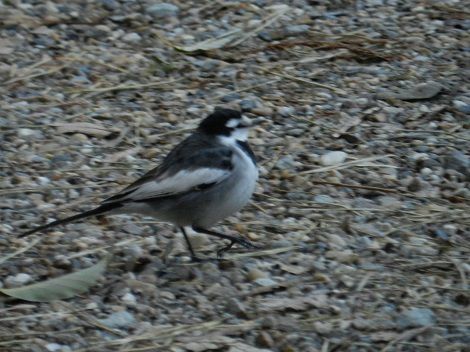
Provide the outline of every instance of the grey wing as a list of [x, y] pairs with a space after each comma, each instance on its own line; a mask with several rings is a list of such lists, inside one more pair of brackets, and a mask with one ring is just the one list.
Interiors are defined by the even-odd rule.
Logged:
[[117, 194], [105, 200], [102, 204], [107, 204], [117, 202], [137, 202], [151, 199], [178, 195], [191, 191], [205, 189], [222, 181], [230, 175], [233, 167], [232, 162], [233, 153], [231, 149], [223, 146], [217, 145], [211, 142], [189, 137], [179, 145], [166, 157], [161, 165], [151, 170], [135, 182]]

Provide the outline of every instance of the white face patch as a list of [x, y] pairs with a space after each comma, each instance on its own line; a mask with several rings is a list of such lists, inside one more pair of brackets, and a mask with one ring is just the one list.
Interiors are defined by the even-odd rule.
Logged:
[[230, 128], [236, 128], [238, 125], [240, 121], [239, 119], [231, 119], [226, 122], [226, 126]]
[[252, 121], [246, 116], [244, 115], [243, 114], [241, 119], [231, 119], [227, 121], [226, 126], [230, 128], [244, 128], [251, 127], [252, 125]]

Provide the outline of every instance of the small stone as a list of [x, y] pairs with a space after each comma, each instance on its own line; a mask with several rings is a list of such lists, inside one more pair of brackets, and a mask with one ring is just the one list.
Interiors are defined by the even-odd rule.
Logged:
[[32, 281], [32, 276], [28, 274], [24, 273], [20, 273], [14, 276], [8, 276], [5, 281], [8, 286], [11, 287], [16, 287], [24, 285]]
[[257, 337], [256, 338], [256, 344], [262, 347], [266, 347], [270, 348], [274, 346], [275, 343], [273, 339], [270, 334], [266, 331], [260, 331]]
[[242, 111], [247, 112], [249, 112], [256, 108], [257, 105], [256, 101], [252, 100], [245, 99], [241, 100], [239, 104]]
[[150, 6], [145, 9], [146, 13], [150, 15], [155, 18], [160, 19], [162, 18], [175, 16], [179, 13], [179, 8], [176, 6], [172, 4], [168, 3], [159, 3]]
[[336, 247], [341, 248], [345, 247], [347, 245], [346, 241], [342, 238], [342, 236], [335, 234], [327, 234], [328, 242], [335, 245]]
[[197, 250], [208, 244], [210, 242], [208, 238], [208, 236], [201, 234], [195, 233], [190, 235], [190, 240], [193, 248]]
[[252, 109], [251, 112], [252, 113], [259, 116], [270, 116], [274, 113], [273, 112], [272, 108], [264, 106], [260, 106]]
[[75, 140], [79, 142], [86, 142], [88, 141], [88, 137], [85, 134], [81, 133], [74, 133], [71, 137]]
[[136, 297], [131, 293], [126, 293], [122, 298], [122, 300], [124, 303], [132, 305], [136, 303]]
[[266, 278], [267, 276], [267, 274], [258, 269], [255, 268], [255, 269], [250, 270], [247, 275], [247, 279], [250, 281], [254, 281], [261, 278]]
[[470, 114], [470, 104], [467, 103], [459, 100], [454, 100], [453, 103], [454, 107], [461, 112], [465, 114]]
[[436, 319], [434, 314], [432, 310], [425, 308], [412, 308], [404, 312], [398, 317], [397, 322], [398, 326], [403, 329], [419, 327], [434, 325]]
[[469, 157], [460, 151], [455, 151], [445, 157], [444, 163], [444, 167], [448, 169], [452, 169], [462, 173], [467, 173], [469, 168], [470, 168], [470, 161]]
[[358, 258], [357, 254], [353, 253], [351, 250], [347, 249], [348, 250], [330, 250], [326, 252], [326, 258], [331, 259], [337, 261], [341, 263], [348, 264], [356, 263], [358, 259]]
[[309, 25], [290, 25], [285, 28], [287, 35], [299, 35], [305, 33], [309, 31], [310, 27]]
[[122, 40], [129, 43], [133, 43], [140, 42], [142, 38], [138, 33], [133, 32], [127, 34], [122, 37]]
[[434, 97], [442, 91], [443, 87], [439, 83], [430, 81], [430, 82], [421, 83], [413, 86], [409, 88], [403, 89], [398, 93], [391, 93], [379, 94], [379, 98], [391, 99], [398, 99], [408, 101], [413, 101], [429, 99]]
[[320, 164], [324, 166], [328, 166], [335, 165], [342, 163], [347, 159], [348, 154], [342, 151], [330, 151], [332, 152], [328, 152], [320, 157]]
[[103, 7], [107, 10], [111, 11], [116, 9], [119, 7], [119, 3], [115, 0], [100, 0], [101, 3]]
[[122, 226], [122, 231], [123, 231], [132, 235], [140, 236], [143, 232], [143, 230], [142, 226], [139, 226], [133, 223], [126, 223], [126, 224]]
[[282, 157], [276, 162], [275, 167], [282, 170], [295, 170], [295, 169], [300, 163], [295, 161], [293, 157], [291, 155], [287, 155], [287, 156]]
[[37, 133], [38, 131], [32, 129], [26, 128], [20, 128], [18, 131], [18, 135], [21, 137], [28, 137], [37, 135]]
[[64, 350], [64, 345], [59, 344], [55, 343], [49, 343], [45, 346], [47, 350], [51, 352], [55, 352], [59, 351], [59, 352]]
[[135, 319], [133, 315], [127, 311], [118, 311], [120, 312], [113, 313], [106, 318], [104, 319], [99, 319], [99, 322], [104, 325], [110, 328], [127, 328], [131, 326], [135, 323]]
[[333, 327], [332, 323], [328, 322], [324, 322], [318, 321], [316, 322], [314, 322], [313, 327], [314, 331], [320, 334], [325, 335], [326, 335], [332, 332], [333, 328]]
[[227, 103], [241, 98], [241, 95], [237, 93], [231, 93], [222, 97], [221, 100], [222, 102]]
[[432, 174], [433, 173], [432, 169], [426, 167], [420, 170], [420, 174], [424, 176], [428, 176]]
[[281, 116], [286, 117], [293, 115], [295, 113], [295, 109], [292, 107], [279, 107], [277, 111]]
[[229, 313], [233, 314], [238, 317], [246, 319], [247, 317], [247, 310], [243, 303], [238, 300], [234, 298], [229, 298], [227, 301], [226, 307], [226, 311]]
[[421, 183], [419, 179], [415, 177], [411, 181], [408, 185], [407, 188], [408, 191], [412, 192], [416, 192], [420, 190], [421, 188]]
[[39, 177], [36, 177], [36, 180], [39, 185], [44, 186], [50, 184], [51, 180], [49, 178], [41, 176], [37, 176]]
[[318, 195], [314, 196], [313, 200], [318, 203], [323, 204], [327, 204], [332, 203], [334, 202], [333, 198], [327, 195]]
[[260, 278], [256, 280], [254, 280], [254, 284], [255, 283], [261, 286], [265, 287], [269, 286], [273, 286], [277, 284], [277, 282], [272, 279], [268, 278]]

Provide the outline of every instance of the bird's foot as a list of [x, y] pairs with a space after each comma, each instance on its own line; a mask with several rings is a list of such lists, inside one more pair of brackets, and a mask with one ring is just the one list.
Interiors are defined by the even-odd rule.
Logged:
[[243, 238], [239, 237], [232, 237], [230, 243], [217, 251], [217, 258], [222, 258], [224, 254], [232, 248], [234, 244], [238, 244], [243, 247], [249, 249], [257, 249], [261, 248], [255, 245], [251, 242]]

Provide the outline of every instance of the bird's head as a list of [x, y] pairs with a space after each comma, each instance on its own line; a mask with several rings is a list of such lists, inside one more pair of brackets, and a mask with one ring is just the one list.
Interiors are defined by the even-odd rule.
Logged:
[[244, 115], [240, 111], [223, 108], [216, 108], [213, 113], [208, 116], [199, 124], [198, 130], [203, 133], [208, 135], [228, 138], [241, 141], [246, 141], [248, 134], [249, 128], [260, 122], [258, 119], [251, 119]]

